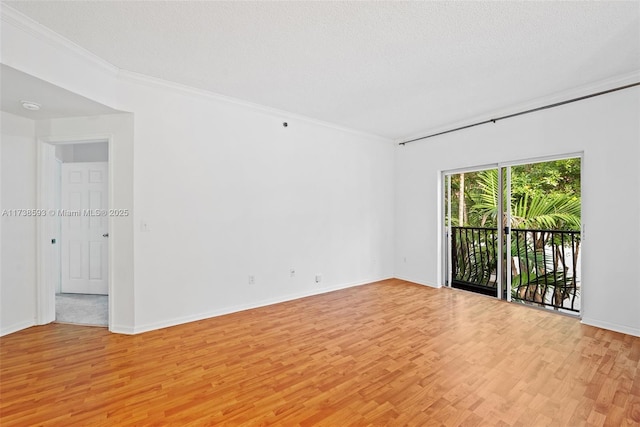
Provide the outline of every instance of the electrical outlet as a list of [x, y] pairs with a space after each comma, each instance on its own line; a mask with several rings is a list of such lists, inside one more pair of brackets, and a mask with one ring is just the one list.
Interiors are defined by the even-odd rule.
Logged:
[[251, 285], [255, 284], [255, 276], [251, 275], [249, 275], [248, 280], [249, 285]]
[[290, 269], [290, 277], [293, 277], [291, 278], [295, 277], [296, 272], [295, 269], [291, 268], [293, 269]]
[[320, 283], [322, 280], [322, 276], [321, 274], [317, 274], [315, 277], [315, 281], [316, 283]]

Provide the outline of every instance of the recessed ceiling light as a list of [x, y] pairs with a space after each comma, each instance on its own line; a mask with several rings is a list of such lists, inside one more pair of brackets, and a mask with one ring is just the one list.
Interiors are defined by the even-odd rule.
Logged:
[[40, 110], [41, 106], [40, 104], [34, 102], [28, 101], [21, 101], [22, 107], [28, 110], [35, 111], [36, 111]]

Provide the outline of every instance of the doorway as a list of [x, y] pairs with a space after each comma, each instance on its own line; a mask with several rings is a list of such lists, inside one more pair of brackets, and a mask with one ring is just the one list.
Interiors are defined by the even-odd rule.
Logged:
[[[49, 321], [87, 325], [109, 326], [109, 215], [109, 140], [61, 141], [42, 143], [40, 170], [41, 178], [48, 178], [49, 184], [41, 187], [40, 197], [47, 207], [47, 216], [39, 224], [39, 231], [44, 239], [40, 239], [39, 256], [39, 277], [46, 286], [38, 289], [47, 294], [39, 295], [39, 299], [53, 307]], [[51, 245], [42, 244], [43, 240]]]
[[580, 315], [581, 297], [580, 253], [581, 249], [581, 155], [569, 155], [559, 158], [546, 158], [453, 171], [443, 172], [444, 194], [444, 282], [446, 286], [491, 296], [509, 301], [575, 315]]

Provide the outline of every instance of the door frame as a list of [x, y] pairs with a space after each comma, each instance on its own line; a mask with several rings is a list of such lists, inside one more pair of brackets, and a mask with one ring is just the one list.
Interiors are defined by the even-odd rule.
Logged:
[[[50, 179], [55, 158], [55, 146], [62, 145], [107, 142], [108, 146], [108, 208], [113, 206], [113, 183], [114, 171], [112, 159], [113, 148], [112, 143], [114, 137], [110, 134], [94, 134], [90, 135], [63, 137], [41, 137], [37, 139], [37, 179], [36, 196], [37, 210], [50, 210], [49, 202], [54, 195], [55, 189]], [[50, 240], [53, 223], [49, 215], [37, 216], [36, 231], [36, 324], [41, 325], [55, 321], [55, 297], [56, 287], [51, 264], [52, 257]], [[113, 302], [113, 239], [108, 239], [108, 328], [111, 332], [114, 311]], [[108, 216], [108, 229], [113, 230], [113, 217]]]
[[[507, 198], [507, 206], [511, 206], [511, 195], [510, 186], [511, 182], [510, 167], [515, 166], [575, 158], [580, 158], [581, 212], [584, 212], [584, 151], [578, 151], [553, 155], [534, 157], [467, 167], [444, 170], [440, 170], [440, 179], [438, 185], [440, 195], [439, 199], [440, 211], [439, 226], [440, 232], [438, 236], [441, 243], [440, 247], [438, 264], [441, 268], [438, 276], [441, 286], [452, 287], [449, 278], [450, 271], [449, 260], [451, 256], [450, 252], [450, 229], [446, 225], [447, 212], [450, 207], [445, 201], [450, 184], [447, 178], [452, 175], [461, 173], [474, 172], [490, 169], [498, 169], [499, 186], [508, 185]], [[510, 289], [511, 283], [510, 273], [504, 277], [504, 254], [498, 260], [497, 299], [502, 299], [502, 289]], [[584, 289], [584, 281], [581, 276], [581, 303], [578, 317], [582, 318], [586, 299]], [[584, 244], [586, 240], [584, 235], [585, 223], [581, 214], [581, 240], [582, 244], [581, 251], [584, 255]], [[504, 241], [504, 227], [498, 227], [498, 242]], [[503, 190], [498, 198], [499, 206], [503, 206], [505, 202], [503, 198]], [[511, 301], [511, 293], [506, 291], [507, 297], [506, 301]], [[511, 213], [508, 208], [507, 216], [510, 223]], [[504, 168], [507, 172], [504, 178], [501, 172]], [[511, 239], [508, 233], [506, 239]]]

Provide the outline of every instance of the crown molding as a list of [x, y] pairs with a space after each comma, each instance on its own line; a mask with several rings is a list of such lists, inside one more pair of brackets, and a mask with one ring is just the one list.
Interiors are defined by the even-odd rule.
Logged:
[[0, 4], [0, 18], [3, 22], [14, 26], [28, 34], [31, 35], [55, 48], [70, 51], [82, 58], [91, 64], [114, 74], [118, 72], [118, 68], [112, 64], [87, 50], [66, 38], [44, 26], [36, 21], [16, 10], [4, 4]]
[[333, 123], [327, 122], [310, 117], [219, 94], [210, 91], [189, 86], [118, 68], [105, 60], [7, 5], [0, 3], [0, 17], [2, 21], [14, 26], [21, 30], [58, 49], [69, 51], [104, 71], [111, 73], [121, 80], [126, 80], [157, 88], [166, 89], [186, 95], [232, 104], [281, 118], [285, 120], [296, 120], [321, 126], [384, 142], [393, 143], [392, 139], [341, 126]]
[[197, 88], [135, 72], [120, 69], [118, 73], [119, 77], [124, 80], [154, 88], [158, 88], [172, 91], [184, 95], [190, 96], [201, 99], [206, 99], [222, 103], [232, 104], [258, 112], [277, 117], [285, 121], [296, 120], [368, 138], [390, 143], [395, 142], [389, 138], [342, 126], [334, 123], [324, 121], [300, 114], [255, 103], [241, 99], [220, 94], [203, 89]]
[[634, 71], [583, 85], [551, 94], [529, 100], [467, 118], [441, 126], [429, 128], [417, 133], [411, 134], [395, 140], [396, 144], [413, 139], [422, 137], [475, 123], [484, 121], [499, 117], [564, 101], [634, 83], [640, 82], [640, 70], [634, 70]]

